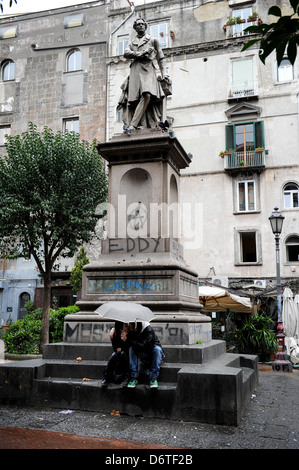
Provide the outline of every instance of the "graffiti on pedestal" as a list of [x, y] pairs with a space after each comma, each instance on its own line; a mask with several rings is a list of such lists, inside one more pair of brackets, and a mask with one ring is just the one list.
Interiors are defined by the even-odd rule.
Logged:
[[99, 279], [88, 279], [88, 293], [92, 294], [103, 293], [132, 293], [136, 294], [153, 293], [167, 293], [171, 292], [172, 284], [169, 279], [163, 278], [148, 279], [138, 278], [126, 278], [112, 279], [103, 278]]

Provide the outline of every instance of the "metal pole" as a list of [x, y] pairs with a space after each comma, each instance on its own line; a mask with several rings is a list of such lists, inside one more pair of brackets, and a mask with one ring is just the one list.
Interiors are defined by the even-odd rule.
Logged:
[[275, 235], [276, 251], [276, 267], [277, 287], [277, 303], [278, 323], [282, 323], [281, 306], [281, 289], [280, 268], [280, 252], [279, 239], [279, 235]]

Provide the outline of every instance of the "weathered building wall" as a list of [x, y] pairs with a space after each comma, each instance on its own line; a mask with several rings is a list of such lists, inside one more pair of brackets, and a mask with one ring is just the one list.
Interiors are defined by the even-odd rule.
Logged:
[[[107, 5], [103, 2], [92, 2], [74, 7], [63, 8], [46, 12], [34, 13], [0, 20], [0, 27], [4, 28], [8, 25], [17, 27], [17, 36], [0, 40], [0, 55], [1, 63], [10, 58], [15, 64], [15, 75], [14, 80], [0, 83], [0, 125], [11, 125], [11, 133], [16, 134], [26, 130], [29, 121], [33, 121], [41, 129], [45, 124], [55, 131], [63, 130], [64, 120], [79, 118], [81, 138], [91, 141], [95, 138], [102, 141], [105, 137], [106, 72]], [[68, 53], [77, 48], [82, 56], [81, 64], [75, 71], [68, 71], [67, 64]], [[82, 23], [74, 27], [65, 27], [75, 18], [82, 19]]]
[[[90, 142], [94, 139], [105, 141], [106, 96], [107, 2], [98, 1], [76, 6], [0, 19], [0, 63], [1, 67], [0, 88], [0, 130], [1, 134], [0, 155], [5, 153], [3, 133], [19, 134], [26, 130], [30, 121], [36, 124], [41, 131], [44, 126], [52, 128], [54, 132], [64, 130], [66, 125], [80, 131], [81, 138]], [[10, 264], [3, 270], [0, 282], [0, 324], [11, 318], [14, 322], [24, 314], [21, 305], [21, 295], [27, 293], [34, 301], [35, 287], [42, 285], [34, 261], [20, 259], [15, 265]], [[61, 276], [56, 272], [53, 284], [53, 308], [60, 294], [64, 305], [67, 298], [71, 299], [73, 294], [66, 275], [74, 266], [74, 259], [59, 259]], [[81, 52], [81, 63], [70, 72], [67, 66], [68, 54], [75, 49]], [[8, 80], [4, 80], [3, 69], [8, 60], [14, 62], [14, 75]], [[89, 246], [89, 257], [98, 256], [100, 251], [99, 243]], [[12, 30], [13, 34], [2, 34], [8, 29]]]
[[[299, 215], [297, 207], [285, 208], [283, 192], [285, 184], [291, 181], [299, 184], [298, 145], [299, 141], [298, 98], [298, 62], [294, 66], [292, 79], [278, 81], [278, 69], [274, 53], [269, 57], [264, 66], [259, 59], [257, 47], [241, 52], [242, 46], [250, 38], [241, 34], [233, 36], [233, 27], [223, 28], [229, 16], [234, 16], [234, 11], [249, 7], [257, 12], [264, 21], [273, 21], [274, 17], [268, 17], [267, 12], [273, 1], [190, 1], [154, 2], [136, 6], [135, 14], [130, 16], [130, 9], [125, 10], [125, 2], [115, 2], [110, 14], [110, 32], [125, 21], [112, 36], [111, 41], [109, 68], [108, 137], [122, 130], [122, 124], [117, 121], [116, 107], [120, 92], [120, 86], [129, 73], [129, 65], [117, 51], [117, 38], [127, 34], [130, 40], [135, 34], [132, 25], [138, 14], [148, 22], [148, 32], [153, 24], [167, 23], [167, 34], [165, 52], [169, 74], [173, 82], [173, 95], [167, 99], [168, 116], [174, 119], [173, 130], [185, 149], [193, 155], [191, 166], [182, 171], [181, 186], [181, 202], [192, 206], [194, 225], [187, 228], [188, 235], [185, 239], [185, 256], [188, 262], [199, 274], [200, 278], [210, 277], [212, 273], [233, 279], [275, 279], [276, 274], [274, 240], [268, 218], [276, 205], [286, 216], [281, 241], [281, 273], [284, 278], [294, 279], [298, 278], [299, 261], [288, 261], [286, 242], [291, 233], [299, 236]], [[264, 166], [253, 170], [244, 168], [234, 173], [225, 171], [226, 160], [218, 157], [220, 151], [226, 148], [226, 127], [229, 123], [248, 122], [262, 121], [264, 128]], [[235, 62], [246, 58], [252, 61], [252, 77], [254, 92], [249, 96], [233, 96], [233, 69]], [[253, 180], [255, 187], [255, 210], [243, 212], [238, 211], [237, 186], [239, 182]], [[254, 232], [256, 236], [256, 262], [241, 262], [240, 232]], [[285, 15], [289, 13], [289, 2], [284, 0], [277, 2]], [[175, 37], [170, 39], [170, 31], [174, 31]]]

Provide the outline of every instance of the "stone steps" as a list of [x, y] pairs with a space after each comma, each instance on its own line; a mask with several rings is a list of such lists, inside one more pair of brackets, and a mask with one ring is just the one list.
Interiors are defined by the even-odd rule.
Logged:
[[96, 411], [107, 414], [112, 412], [112, 410], [116, 410], [123, 414], [127, 414], [131, 416], [158, 417], [166, 417], [169, 419], [177, 419], [176, 407], [177, 401], [177, 384], [160, 382], [158, 389], [150, 389], [148, 385], [143, 384], [139, 384], [133, 389], [124, 388], [120, 385], [110, 384], [106, 387], [102, 388], [99, 380], [83, 381], [79, 379], [74, 379], [58, 378], [43, 378], [34, 381], [35, 406], [49, 406], [57, 408], [79, 410]]
[[[45, 377], [68, 378], [81, 378], [98, 379], [98, 380], [102, 379], [105, 368], [107, 364], [107, 361], [93, 361], [83, 360], [78, 363], [72, 360], [68, 360], [48, 359], [45, 363], [45, 368], [44, 373]], [[177, 382], [177, 375], [182, 366], [180, 363], [165, 363], [163, 362], [161, 366], [159, 381], [168, 382]]]
[[215, 424], [237, 425], [240, 421], [243, 413], [258, 382], [257, 356], [241, 355], [225, 352], [225, 342], [213, 340], [207, 343], [190, 345], [164, 345], [165, 358], [161, 366], [158, 389], [151, 389], [147, 383], [140, 383], [133, 389], [112, 384], [102, 389], [100, 382], [105, 368], [112, 351], [111, 345], [107, 343], [60, 343], [46, 345], [42, 359], [0, 364], [0, 402], [12, 404], [18, 403], [51, 407], [88, 410], [106, 413], [110, 413], [113, 409], [133, 416], [141, 416], [204, 422]]
[[[46, 345], [44, 349], [43, 358], [46, 361], [50, 359], [75, 360], [80, 357], [84, 360], [92, 360], [96, 361], [100, 360], [107, 361], [112, 353], [112, 349], [110, 343], [73, 343], [64, 342], [60, 343], [54, 343]], [[214, 340], [207, 343], [190, 345], [163, 345], [163, 349], [165, 354], [165, 362], [169, 363], [173, 362], [178, 363], [206, 363], [218, 357], [226, 352], [224, 341]]]

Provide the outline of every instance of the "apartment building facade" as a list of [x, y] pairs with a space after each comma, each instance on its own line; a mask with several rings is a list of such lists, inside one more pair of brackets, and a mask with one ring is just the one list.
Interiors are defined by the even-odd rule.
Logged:
[[[181, 202], [190, 208], [193, 226], [186, 227], [189, 238], [185, 239], [185, 259], [199, 273], [199, 279], [240, 288], [253, 285], [253, 293], [259, 289], [269, 290], [276, 285], [276, 263], [274, 239], [268, 219], [275, 207], [279, 208], [285, 218], [281, 240], [281, 275], [283, 280], [298, 292], [299, 250], [299, 166], [298, 63], [292, 64], [285, 57], [278, 68], [274, 53], [267, 60], [264, 66], [260, 60], [258, 47], [241, 52], [242, 47], [251, 36], [244, 30], [261, 19], [266, 22], [275, 20], [267, 15], [272, 1], [253, 1], [232, 0], [228, 1], [190, 1], [136, 2], [135, 13], [145, 18], [148, 24], [148, 32], [159, 39], [167, 58], [168, 70], [173, 83], [173, 94], [168, 99], [167, 111], [174, 133], [186, 150], [193, 155], [192, 163], [181, 175]], [[108, 121], [108, 138], [122, 126], [114, 112], [117, 102], [116, 92], [128, 73], [128, 64], [122, 58], [123, 45], [131, 40], [133, 16], [126, 18], [123, 9], [127, 1], [114, 1], [114, 10], [110, 9], [111, 31], [123, 18], [124, 24], [116, 30], [110, 42]], [[288, 14], [289, 1], [277, 1], [284, 14]]]
[[[299, 292], [299, 135], [298, 64], [291, 65], [286, 57], [278, 68], [274, 53], [262, 65], [257, 47], [241, 52], [242, 46], [250, 37], [245, 30], [248, 25], [269, 20], [267, 13], [273, 1], [249, 0], [168, 0], [144, 1], [112, 0], [96, 2], [0, 20], [1, 75], [0, 92], [0, 125], [1, 137], [6, 132], [19, 133], [25, 130], [29, 121], [36, 122], [41, 129], [45, 124], [56, 131], [66, 128], [80, 132], [81, 137], [87, 140], [109, 140], [115, 133], [123, 133], [121, 115], [117, 109], [122, 84], [129, 74], [129, 62], [123, 57], [124, 49], [135, 34], [132, 27], [136, 17], [141, 16], [147, 21], [149, 34], [159, 39], [165, 55], [169, 74], [173, 83], [172, 95], [167, 98], [167, 115], [173, 133], [192, 157], [192, 164], [182, 172], [180, 192], [182, 209], [186, 216], [182, 234], [186, 262], [198, 273], [200, 281], [208, 280], [226, 286], [242, 288], [251, 284], [269, 291], [276, 285], [276, 264], [274, 239], [268, 219], [276, 205], [285, 217], [281, 241], [281, 277]], [[288, 0], [275, 1], [287, 14]], [[0, 291], [4, 300], [6, 278], [4, 273]], [[8, 304], [2, 302], [2, 318], [6, 317]], [[6, 273], [17, 275], [17, 271], [6, 266]], [[71, 261], [66, 269], [62, 262], [60, 272], [71, 269]]]
[[[80, 132], [81, 138], [91, 142], [94, 138], [102, 142], [105, 138], [106, 94], [106, 51], [108, 6], [106, 1], [97, 1], [75, 6], [9, 17], [0, 18], [0, 58], [1, 66], [0, 89], [0, 155], [5, 153], [5, 134], [20, 134], [28, 129], [28, 123], [33, 122], [41, 131], [45, 125], [57, 132], [65, 129]], [[12, 261], [6, 260], [0, 263], [0, 324], [6, 323], [10, 319], [14, 321], [26, 314], [24, 307], [25, 301], [37, 299], [37, 306], [41, 306], [42, 284], [34, 261], [21, 259]], [[53, 276], [52, 307], [74, 304], [73, 292], [68, 282], [70, 271], [74, 263], [73, 259], [61, 259]]]

